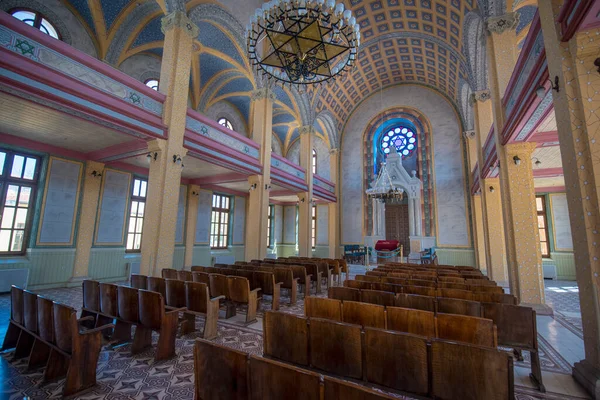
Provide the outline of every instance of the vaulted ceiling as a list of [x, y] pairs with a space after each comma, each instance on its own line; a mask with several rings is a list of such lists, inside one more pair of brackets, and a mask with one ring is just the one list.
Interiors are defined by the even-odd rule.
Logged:
[[[320, 89], [301, 94], [286, 87], [276, 89], [277, 99], [274, 111], [273, 130], [285, 152], [298, 136], [298, 127], [306, 123], [306, 105], [311, 108], [318, 134], [333, 146], [331, 130], [341, 131], [345, 122], [362, 100], [384, 87], [408, 83], [426, 85], [440, 92], [456, 105], [464, 119], [469, 119], [466, 98], [471, 90], [478, 90], [486, 85], [483, 22], [485, 17], [502, 14], [507, 9], [518, 8], [522, 20], [517, 29], [520, 41], [525, 36], [528, 25], [535, 12], [535, 0], [492, 0], [344, 0], [345, 6], [352, 10], [361, 27], [362, 43], [356, 68], [344, 78]], [[250, 93], [257, 86], [245, 50], [244, 27], [253, 9], [262, 5], [263, 0], [244, 0], [243, 5], [235, 0], [61, 0], [80, 20], [92, 38], [100, 58], [116, 66], [140, 53], [161, 59], [165, 39], [160, 27], [160, 18], [174, 9], [184, 9], [201, 30], [195, 44], [190, 83], [190, 105], [202, 112], [223, 101], [233, 104], [248, 125], [251, 112]]]

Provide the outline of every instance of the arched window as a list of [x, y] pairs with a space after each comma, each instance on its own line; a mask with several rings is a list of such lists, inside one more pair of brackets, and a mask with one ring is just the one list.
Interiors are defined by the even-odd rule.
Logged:
[[158, 91], [159, 85], [159, 80], [157, 79], [149, 79], [145, 81], [145, 85], [149, 87], [154, 90]]
[[219, 124], [231, 130], [234, 130], [233, 127], [232, 123], [227, 119], [225, 118], [220, 118], [218, 121]]
[[15, 9], [9, 12], [12, 16], [33, 27], [38, 29], [56, 39], [60, 39], [58, 32], [54, 26], [41, 14], [37, 12], [31, 10], [25, 9]]
[[397, 152], [403, 157], [409, 156], [417, 148], [417, 136], [411, 129], [403, 126], [396, 126], [396, 127], [389, 129], [383, 136], [380, 143], [380, 148], [384, 155], [389, 155], [393, 145]]
[[317, 170], [317, 153], [315, 149], [313, 149], [312, 152], [312, 170], [313, 174], [316, 174]]

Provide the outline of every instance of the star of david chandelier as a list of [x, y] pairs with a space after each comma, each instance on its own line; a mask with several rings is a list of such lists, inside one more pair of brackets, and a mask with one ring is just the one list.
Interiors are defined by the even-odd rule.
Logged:
[[341, 77], [351, 69], [355, 63], [360, 42], [360, 28], [351, 10], [345, 10], [345, 5], [334, 0], [274, 0], [266, 3], [254, 13], [247, 27], [247, 47], [250, 59], [257, 72], [261, 72], [269, 78], [273, 78], [285, 84], [296, 85], [320, 84], [337, 77]]

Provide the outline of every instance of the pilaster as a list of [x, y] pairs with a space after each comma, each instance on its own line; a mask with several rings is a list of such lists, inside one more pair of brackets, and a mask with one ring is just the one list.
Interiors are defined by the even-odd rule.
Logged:
[[[473, 212], [473, 216], [472, 220], [473, 224], [473, 230], [474, 247], [477, 265], [480, 270], [486, 270], [484, 237], [483, 232], [482, 220], [481, 199], [480, 195], [472, 196], [471, 194], [470, 198]], [[479, 171], [474, 169], [478, 161], [478, 143], [476, 130], [462, 132], [463, 134], [468, 155], [468, 168], [469, 174], [468, 178], [469, 184], [470, 189], [474, 183], [474, 176], [479, 176]]]
[[598, 55], [600, 32], [598, 28], [576, 34], [567, 44], [559, 41], [560, 28], [553, 17], [559, 13], [562, 1], [543, 1], [538, 4], [550, 78], [559, 77], [560, 92], [552, 91], [562, 160], [574, 249], [576, 273], [583, 327], [585, 359], [575, 364], [573, 374], [577, 381], [596, 399], [600, 399], [600, 250], [598, 246], [600, 220], [599, 203], [597, 187], [600, 183], [600, 163], [596, 155], [600, 151], [598, 113], [600, 102], [600, 76], [593, 62]]
[[298, 230], [298, 236], [299, 256], [304, 257], [312, 257], [312, 239], [311, 235], [312, 213], [313, 187], [312, 158], [312, 154], [314, 130], [313, 126], [304, 126], [299, 128], [300, 136], [300, 166], [305, 169], [305, 182], [308, 188], [306, 192], [298, 193], [299, 201]]
[[200, 187], [197, 185], [188, 185], [187, 196], [186, 206], [187, 204], [186, 217], [185, 252], [184, 261], [184, 268], [189, 269], [193, 264], [194, 247], [196, 234], [199, 200]]
[[101, 187], [104, 168], [104, 164], [92, 161], [86, 161], [83, 191], [76, 242], [75, 260], [71, 282], [78, 282], [88, 277], [88, 269], [93, 241], [95, 224], [99, 201], [99, 195]]
[[336, 193], [337, 202], [328, 203], [328, 215], [329, 219], [328, 226], [329, 258], [335, 259], [340, 258], [339, 221], [339, 163], [339, 149], [331, 149], [329, 153], [330, 155], [330, 179], [336, 186]]
[[475, 239], [476, 260], [478, 267], [484, 274], [489, 274], [488, 270], [486, 256], [486, 250], [483, 219], [482, 194], [477, 194], [472, 196], [473, 212], [474, 235]]
[[253, 91], [251, 97], [253, 111], [252, 122], [252, 139], [261, 145], [260, 160], [263, 167], [262, 173], [248, 178], [251, 189], [248, 201], [248, 211], [246, 224], [245, 255], [246, 262], [255, 259], [265, 259], [268, 245], [268, 216], [270, 181], [273, 102], [276, 96], [268, 86]]
[[507, 286], [508, 280], [505, 250], [505, 241], [499, 178], [488, 178], [481, 181], [481, 189], [484, 202], [482, 209], [483, 217], [486, 222], [486, 229], [485, 241], [487, 249], [486, 258], [487, 273], [490, 278], [495, 281], [501, 286]]
[[163, 268], [172, 268], [179, 192], [182, 168], [182, 160], [187, 151], [183, 147], [185, 131], [190, 71], [193, 41], [198, 35], [198, 27], [182, 12], [176, 11], [161, 19], [161, 27], [165, 36], [163, 57], [161, 66], [160, 91], [166, 95], [163, 111], [163, 121], [168, 129], [168, 139], [156, 139], [149, 143], [149, 150], [157, 153], [157, 159], [152, 161], [150, 165], [145, 219], [143, 230], [141, 251], [142, 255], [141, 266], [141, 274], [158, 275]]

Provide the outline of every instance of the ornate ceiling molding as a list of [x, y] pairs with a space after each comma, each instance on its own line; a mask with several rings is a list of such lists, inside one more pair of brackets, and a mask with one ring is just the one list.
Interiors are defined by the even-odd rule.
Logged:
[[199, 29], [197, 25], [183, 12], [179, 11], [174, 11], [161, 19], [161, 31], [165, 34], [169, 31], [175, 28], [180, 28], [184, 30], [189, 36], [193, 38], [197, 37], [199, 33]]
[[484, 102], [491, 99], [491, 94], [489, 89], [484, 90], [476, 91], [472, 93], [471, 102], [473, 104], [478, 101], [480, 102]]
[[508, 30], [516, 29], [520, 19], [520, 14], [515, 12], [511, 12], [497, 17], [490, 17], [486, 22], [486, 26], [489, 33], [501, 34]]

